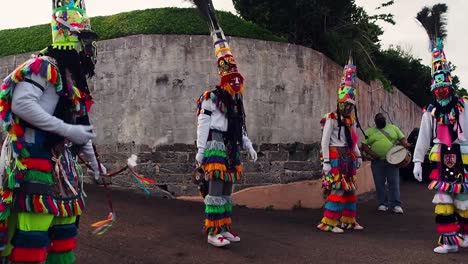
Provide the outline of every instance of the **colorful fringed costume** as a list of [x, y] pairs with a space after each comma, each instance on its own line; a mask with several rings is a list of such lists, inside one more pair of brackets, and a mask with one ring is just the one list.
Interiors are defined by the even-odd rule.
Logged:
[[[55, 1], [53, 21], [61, 17], [60, 26], [56, 25], [53, 45], [44, 51], [44, 56], [32, 58], [13, 71], [4, 81], [0, 90], [0, 115], [7, 135], [1, 151], [0, 169], [3, 177], [0, 201], [0, 247], [3, 255], [13, 263], [75, 263], [73, 250], [76, 246], [77, 225], [75, 220], [85, 208], [82, 173], [76, 159], [79, 151], [93, 164], [97, 164], [93, 150], [89, 148], [93, 134], [90, 130], [88, 115], [92, 101], [86, 83], [72, 69], [59, 67], [64, 64], [64, 58], [78, 58], [73, 62], [68, 60], [66, 65], [77, 65], [80, 74], [86, 71], [79, 68], [81, 63], [75, 45], [82, 45], [83, 39], [73, 41], [71, 31], [60, 27], [66, 22], [78, 27], [82, 21], [85, 26], [77, 28], [81, 30], [88, 27], [82, 1]], [[80, 20], [74, 22], [73, 17]]]
[[241, 148], [246, 149], [255, 161], [257, 155], [247, 134], [243, 102], [244, 80], [242, 75], [238, 72], [236, 62], [232, 54], [227, 40], [217, 21], [211, 0], [194, 1], [208, 23], [212, 35], [217, 59], [218, 73], [222, 79], [214, 91], [206, 91], [197, 102], [198, 106], [197, 145], [198, 151], [196, 159], [205, 172], [205, 177], [208, 182], [208, 192], [205, 198], [205, 230], [208, 236], [208, 243], [217, 246], [224, 246], [232, 242], [237, 242], [241, 239], [235, 234], [231, 232], [231, 224], [232, 202], [231, 195], [233, 184], [240, 180], [242, 169], [240, 154]]
[[425, 110], [422, 119], [413, 161], [416, 163], [424, 162], [425, 154], [432, 140], [434, 144], [430, 151], [429, 159], [437, 164], [436, 168], [431, 172], [429, 177], [431, 181], [428, 187], [430, 189], [436, 191], [433, 201], [435, 205], [436, 220], [437, 226], [436, 230], [440, 235], [438, 241], [439, 245], [444, 245], [459, 246], [462, 240], [468, 233], [468, 140], [462, 131], [468, 131], [468, 115], [465, 109], [467, 102], [465, 98], [458, 99], [454, 97], [453, 106], [456, 110], [456, 118], [448, 117], [452, 114], [445, 114], [433, 105], [428, 106]]
[[324, 168], [322, 177], [323, 183], [322, 187], [327, 196], [323, 218], [317, 227], [324, 231], [342, 232], [339, 225], [347, 228], [362, 229], [356, 220], [356, 171], [362, 162], [361, 155], [358, 145], [359, 138], [356, 132], [356, 118], [353, 112], [355, 101], [355, 95], [354, 80], [356, 72], [356, 67], [350, 62], [344, 69], [344, 74], [338, 94], [338, 108], [336, 112], [328, 113], [321, 121], [322, 132], [321, 151], [321, 158], [324, 164]]
[[434, 21], [445, 21], [442, 16], [448, 9], [444, 4], [437, 4], [430, 9], [426, 7], [418, 14], [417, 19], [421, 22], [428, 32], [431, 40], [432, 62], [432, 78], [431, 89], [435, 98], [434, 102], [424, 109], [418, 138], [415, 149], [413, 160], [415, 164], [414, 175], [418, 180], [422, 180], [422, 168], [421, 164], [432, 142], [433, 146], [430, 151], [429, 159], [437, 164], [429, 176], [431, 181], [428, 188], [436, 192], [432, 202], [435, 204], [436, 224], [436, 231], [439, 235], [438, 242], [439, 246], [433, 250], [437, 253], [457, 252], [459, 246], [468, 246], [468, 139], [465, 133], [468, 129], [467, 98], [458, 98], [453, 94], [452, 79], [450, 68], [443, 49], [443, 39], [445, 35], [445, 29], [438, 24], [434, 25]]

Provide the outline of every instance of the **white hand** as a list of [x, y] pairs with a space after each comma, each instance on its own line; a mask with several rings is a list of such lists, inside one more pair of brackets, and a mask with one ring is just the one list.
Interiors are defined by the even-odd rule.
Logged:
[[257, 153], [253, 147], [250, 147], [248, 151], [250, 156], [254, 162], [257, 161], [258, 155], [257, 157]]
[[67, 124], [65, 132], [63, 136], [68, 139], [74, 143], [79, 144], [81, 145], [86, 143], [91, 139], [93, 139], [96, 135], [92, 132], [93, 126], [77, 125], [71, 125]]
[[204, 153], [201, 153], [199, 152], [197, 153], [195, 158], [198, 163], [198, 164], [202, 164], [203, 159], [204, 157]]
[[102, 174], [99, 170], [95, 171], [94, 172], [94, 177], [97, 181], [99, 179], [101, 175], [106, 174], [107, 174], [107, 170], [105, 166], [102, 164], [100, 164], [100, 165], [102, 172]]
[[324, 174], [328, 174], [331, 170], [331, 165], [328, 163], [323, 163], [323, 167], [322, 170]]
[[357, 168], [360, 168], [361, 167], [363, 162], [362, 158], [357, 158]]
[[414, 163], [414, 167], [413, 171], [414, 177], [417, 181], [422, 182], [422, 169], [421, 162], [416, 162]]

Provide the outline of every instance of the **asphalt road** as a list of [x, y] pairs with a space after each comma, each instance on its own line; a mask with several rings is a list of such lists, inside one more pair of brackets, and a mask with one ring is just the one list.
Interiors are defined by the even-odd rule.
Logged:
[[224, 248], [216, 248], [206, 243], [206, 237], [202, 235], [203, 211], [204, 207], [202, 203], [168, 200], [145, 196], [139, 193], [116, 189], [111, 192], [118, 220], [110, 231], [100, 236], [93, 235], [90, 224], [106, 217], [108, 212], [106, 199], [102, 187], [88, 185], [86, 191], [88, 195], [87, 203], [88, 207], [80, 222], [77, 253], [77, 263], [160, 263], [164, 264], [177, 263], [199, 264], [214, 263], [218, 264], [263, 263], [273, 264], [278, 263], [379, 263], [468, 263], [468, 248], [448, 255], [439, 255], [431, 252], [436, 245], [436, 238], [432, 199], [432, 192], [426, 189], [426, 184], [403, 182], [401, 190], [403, 206], [405, 213], [401, 215], [377, 212], [375, 198], [358, 204], [358, 221], [365, 227], [364, 231], [350, 231], [343, 234], [326, 233], [316, 229], [316, 225], [321, 218], [321, 210], [300, 209], [293, 211], [277, 211], [234, 208], [233, 224], [235, 232], [239, 234], [242, 241]]

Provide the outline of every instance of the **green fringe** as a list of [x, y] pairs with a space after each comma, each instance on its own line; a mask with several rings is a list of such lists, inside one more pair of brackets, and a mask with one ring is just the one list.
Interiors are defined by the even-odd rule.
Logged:
[[[0, 221], [6, 221], [10, 215], [10, 209], [8, 206], [5, 211], [0, 213]], [[6, 204], [5, 206], [7, 206]]]
[[[213, 235], [216, 229], [217, 228], [211, 227], [213, 228], [208, 228], [206, 231], [207, 234], [209, 235]], [[228, 227], [229, 226], [225, 225], [221, 227], [218, 227], [221, 229], [220, 233], [222, 233], [228, 231], [229, 231]]]
[[29, 151], [25, 148], [23, 148], [20, 153], [20, 156], [24, 158], [28, 158], [30, 155]]
[[219, 157], [223, 157], [223, 158], [227, 157], [226, 152], [221, 150], [217, 150], [216, 149], [212, 150], [205, 150], [204, 157], [206, 158], [214, 156]]
[[54, 184], [53, 179], [52, 173], [50, 172], [44, 172], [36, 170], [27, 170], [24, 176], [26, 181], [33, 181], [45, 184], [49, 184], [50, 185]]
[[205, 209], [205, 213], [214, 214], [221, 214], [226, 212], [226, 210], [225, 205], [220, 206], [206, 205]]
[[9, 166], [8, 168], [7, 166], [6, 171], [8, 175], [7, 184], [8, 189], [12, 189], [11, 190], [15, 189], [16, 185], [15, 177], [13, 172]]
[[47, 254], [46, 264], [70, 264], [75, 263], [76, 259], [73, 251], [69, 251], [67, 252], [55, 253], [51, 252]]
[[224, 205], [219, 206], [207, 205], [205, 207], [205, 213], [214, 214], [221, 214], [227, 212], [232, 212], [233, 207], [232, 204], [226, 204]]

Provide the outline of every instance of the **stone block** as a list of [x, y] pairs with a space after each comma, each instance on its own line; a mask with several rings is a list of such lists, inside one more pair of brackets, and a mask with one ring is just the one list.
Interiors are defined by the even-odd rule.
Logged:
[[289, 154], [287, 151], [270, 151], [272, 152], [267, 152], [267, 159], [270, 161], [284, 161], [288, 160]]
[[157, 152], [152, 152], [152, 156], [151, 160], [155, 162], [162, 163], [173, 162], [186, 163], [193, 162], [188, 159], [189, 155], [189, 153], [182, 152], [162, 151], [155, 151]]
[[262, 152], [267, 151], [279, 151], [279, 144], [273, 144], [263, 143], [265, 144], [260, 144], [260, 149], [258, 150]]
[[175, 143], [173, 146], [173, 151], [184, 152], [196, 152], [197, 150], [198, 149], [194, 146], [196, 145], [187, 144]]
[[317, 179], [312, 171], [292, 171], [288, 172], [285, 172], [283, 176], [281, 178], [281, 183], [287, 183], [299, 181], [308, 180]]
[[284, 167], [286, 171], [308, 171], [313, 170], [314, 166], [311, 162], [297, 161], [290, 161], [284, 163]]
[[245, 178], [244, 184], [274, 184], [281, 183], [281, 178], [282, 173], [245, 173], [243, 174], [244, 180]]
[[295, 151], [290, 153], [289, 154], [289, 160], [292, 161], [304, 161], [308, 160], [309, 156], [307, 152], [303, 151]]
[[191, 183], [191, 175], [189, 174], [156, 174], [155, 177], [157, 184], [183, 184], [187, 185]]
[[[258, 162], [244, 162], [243, 164], [244, 172], [250, 172], [248, 173], [255, 172], [264, 172], [269, 171], [269, 164], [268, 163]], [[267, 166], [268, 168], [266, 168]]]
[[192, 168], [191, 164], [185, 163], [162, 163], [161, 165], [160, 163], [159, 169], [160, 173], [179, 174], [190, 173], [192, 172]]

